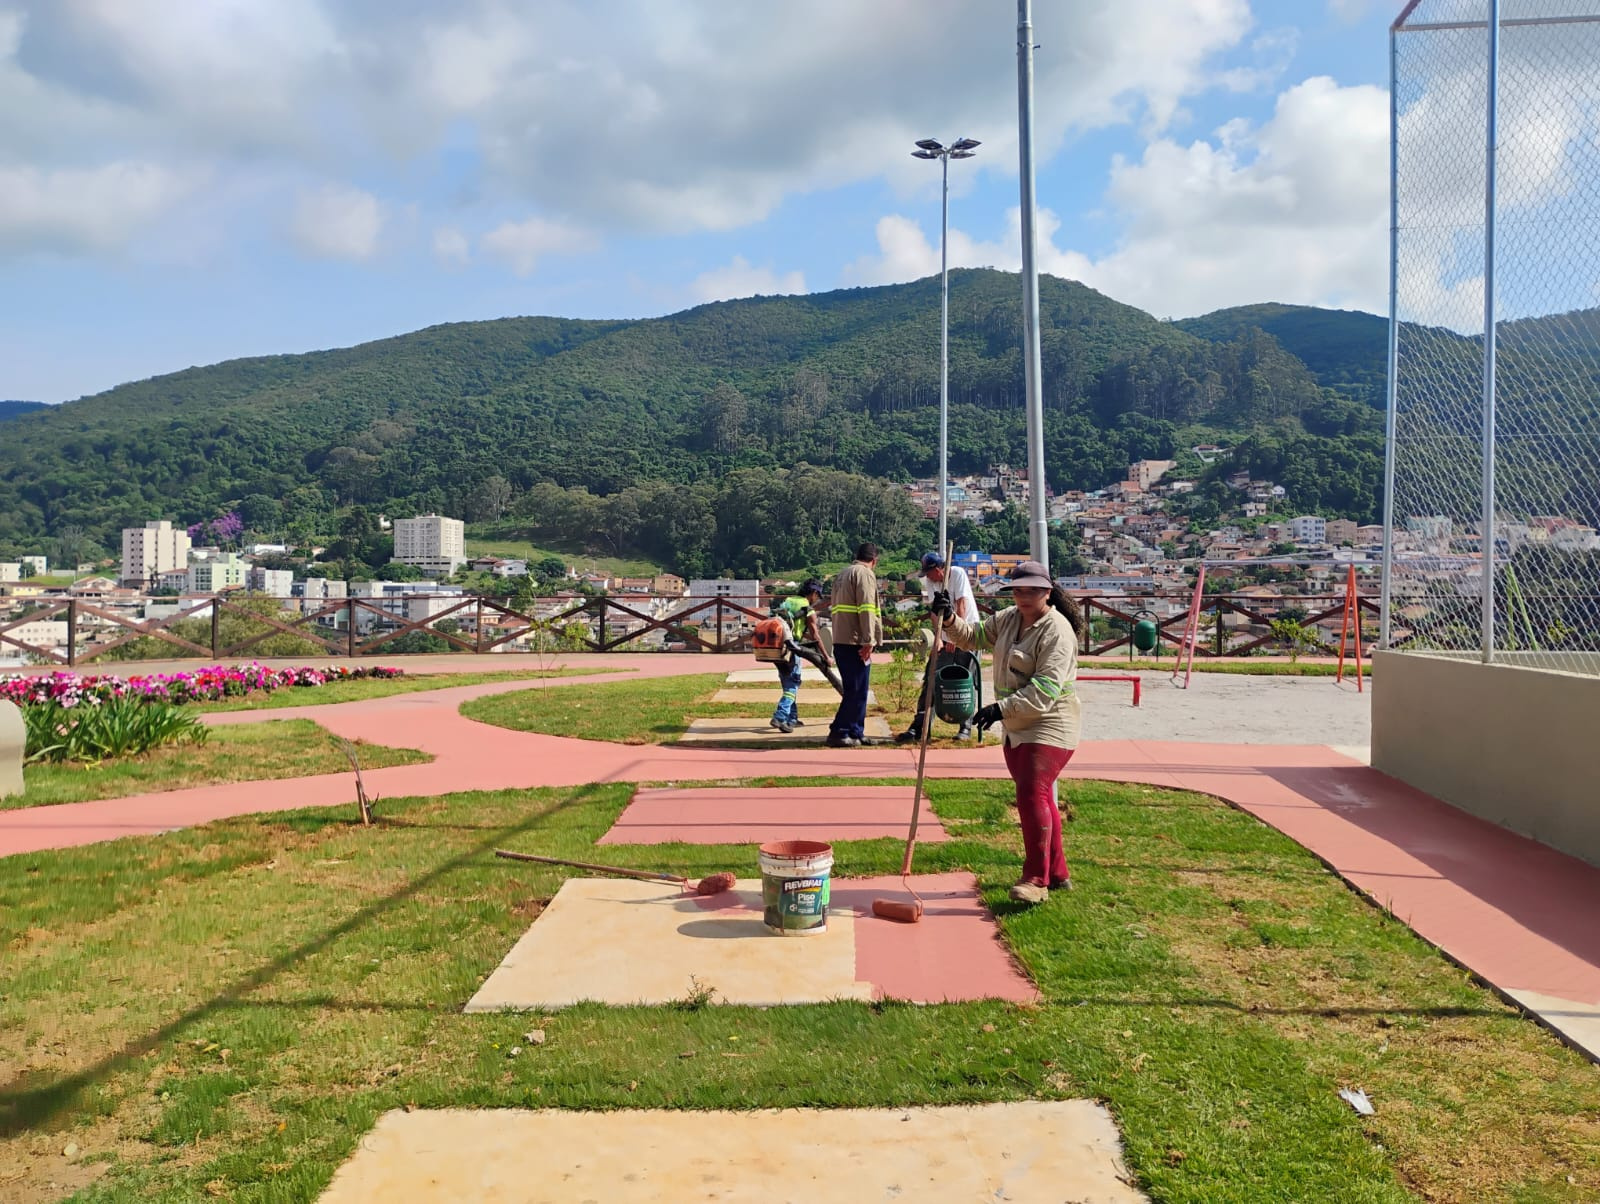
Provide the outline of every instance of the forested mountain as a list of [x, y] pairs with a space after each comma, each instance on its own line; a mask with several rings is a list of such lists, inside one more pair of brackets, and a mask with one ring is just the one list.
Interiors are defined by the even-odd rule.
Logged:
[[[756, 473], [805, 464], [893, 480], [933, 472], [937, 453], [939, 286], [937, 277], [903, 285], [710, 304], [655, 320], [601, 321], [523, 318], [446, 325], [343, 350], [233, 361], [138, 382], [12, 420], [0, 442], [0, 549], [67, 528], [114, 548], [117, 527], [159, 516], [194, 522], [249, 497], [282, 530], [326, 534], [331, 512], [354, 504], [395, 514], [431, 509], [475, 519], [496, 518], [540, 484], [664, 498], [656, 483], [719, 485], [737, 468]], [[1258, 324], [1201, 336], [1066, 280], [1041, 280], [1042, 351], [1048, 469], [1056, 487], [1095, 488], [1120, 478], [1131, 458], [1167, 456], [1187, 442], [1213, 433], [1342, 464], [1341, 485], [1319, 485], [1296, 504], [1369, 520], [1375, 513], [1382, 447], [1376, 412], [1323, 386], [1307, 365]], [[951, 275], [951, 454], [953, 471], [972, 471], [998, 461], [1025, 462], [1020, 287], [1014, 274], [975, 269]]]
[[0, 422], [6, 421], [36, 410], [48, 408], [46, 403], [30, 401], [10, 400], [0, 400]]
[[1254, 328], [1274, 337], [1283, 348], [1298, 358], [1311, 371], [1320, 385], [1379, 409], [1384, 409], [1389, 319], [1363, 312], [1270, 303], [1225, 309], [1174, 323], [1179, 327], [1202, 338], [1220, 342], [1234, 341]]

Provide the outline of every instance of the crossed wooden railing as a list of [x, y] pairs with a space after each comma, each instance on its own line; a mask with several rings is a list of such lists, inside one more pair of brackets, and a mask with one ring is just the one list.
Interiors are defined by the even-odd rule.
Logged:
[[[50, 663], [72, 666], [108, 658], [134, 641], [147, 638], [171, 646], [173, 658], [240, 658], [277, 634], [299, 637], [332, 656], [355, 658], [380, 654], [405, 635], [419, 631], [444, 641], [452, 650], [483, 655], [531, 635], [545, 647], [613, 653], [657, 631], [689, 651], [730, 652], [747, 650], [751, 627], [769, 613], [770, 598], [763, 596], [753, 606], [728, 598], [680, 599], [665, 616], [648, 613], [653, 599], [628, 596], [572, 597], [560, 610], [541, 618], [502, 599], [469, 595], [413, 620], [383, 606], [435, 596], [329, 599], [300, 614], [265, 614], [224, 594], [197, 600], [183, 610], [158, 619], [138, 619], [123, 609], [88, 599], [41, 597], [27, 615], [0, 618], [0, 652], [17, 650]], [[1344, 595], [1259, 596], [1218, 594], [1203, 598], [1200, 618], [1215, 625], [1196, 645], [1196, 655], [1211, 657], [1247, 655], [1274, 641], [1270, 621], [1292, 606], [1320, 652], [1338, 653], [1317, 625], [1342, 615]], [[1188, 597], [1094, 595], [1080, 598], [1091, 621], [1100, 616], [1113, 624], [1111, 632], [1092, 639], [1084, 654], [1101, 656], [1131, 647], [1133, 628], [1140, 617], [1153, 617], [1159, 645], [1176, 652], [1182, 644]], [[63, 644], [27, 642], [14, 632], [25, 625], [52, 618], [66, 623]], [[225, 640], [222, 618], [233, 612], [252, 625], [248, 637]], [[188, 628], [183, 635], [173, 625], [194, 619], [209, 620], [209, 639]], [[1358, 607], [1368, 615], [1378, 615], [1377, 600], [1362, 595]], [[1230, 630], [1224, 616], [1241, 615], [1248, 625], [1241, 631]], [[1141, 613], [1156, 605], [1171, 608], [1165, 618]], [[979, 609], [992, 614], [995, 600], [983, 597]], [[439, 622], [454, 618], [456, 630], [438, 630]]]

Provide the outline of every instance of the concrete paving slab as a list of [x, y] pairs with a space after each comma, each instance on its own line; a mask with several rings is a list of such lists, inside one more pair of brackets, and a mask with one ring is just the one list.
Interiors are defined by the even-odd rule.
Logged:
[[664, 884], [608, 879], [570, 879], [466, 1006], [468, 1012], [492, 1011], [507, 1007], [555, 1009], [587, 1000], [614, 1005], [663, 1004], [688, 997], [698, 984], [715, 990], [719, 1003], [774, 1005], [872, 998], [871, 984], [857, 981], [853, 913], [830, 913], [827, 932], [801, 937], [782, 937], [768, 933], [761, 920], [761, 881], [743, 878], [737, 885], [738, 906], [707, 908], [727, 896], [701, 900]]
[[[736, 670], [727, 675], [726, 682], [730, 685], [753, 684], [775, 684], [777, 675], [775, 669], [768, 667]], [[802, 665], [802, 684], [808, 683], [826, 685], [827, 680], [820, 670], [810, 665]]]
[[[796, 839], [820, 840], [831, 843], [884, 837], [903, 838], [911, 815], [911, 789], [904, 787], [756, 787], [639, 789], [611, 829], [599, 840], [599, 844], [655, 844], [677, 842], [704, 844], [737, 844]], [[949, 838], [924, 796], [918, 835], [919, 842], [936, 843]]]
[[[684, 734], [677, 739], [677, 744], [728, 744], [792, 746], [799, 744], [823, 744], [828, 736], [828, 723], [822, 720], [808, 721], [806, 725], [787, 734], [771, 727], [770, 715], [754, 718], [735, 717], [701, 718], [693, 720]], [[888, 741], [892, 735], [886, 719], [874, 716], [866, 719], [865, 730], [868, 737]]]
[[835, 879], [826, 933], [781, 938], [764, 928], [759, 879], [740, 879], [733, 890], [704, 900], [663, 884], [611, 879], [570, 879], [465, 1007], [470, 1013], [503, 1009], [551, 1010], [585, 1001], [617, 1005], [669, 1003], [687, 997], [696, 984], [715, 990], [717, 1002], [759, 1006], [883, 998], [935, 1003], [991, 998], [1031, 1002], [1038, 994], [1010, 957], [969, 873], [914, 875], [912, 882], [924, 901], [924, 920], [910, 926], [872, 916], [871, 901], [879, 897], [910, 900], [899, 878]]
[[783, 1201], [825, 1200], [832, 1204], [877, 1204], [891, 1199], [936, 1204], [976, 1201], [1064, 1201], [1135, 1204], [1147, 1198], [1128, 1184], [1118, 1131], [1107, 1109], [1091, 1100], [985, 1104], [969, 1107], [708, 1112], [629, 1110], [610, 1112], [491, 1110], [391, 1111], [383, 1115], [321, 1197], [321, 1204], [352, 1204], [404, 1200], [412, 1204], [564, 1204], [571, 1201], [604, 1201], [608, 1204], [656, 1204], [660, 1201], [716, 1201], [720, 1204], [778, 1204]]
[[[779, 694], [776, 683], [769, 683], [770, 689], [759, 689], [752, 687], [727, 688], [717, 691], [712, 698], [712, 702], [765, 708], [769, 713], [776, 704]], [[836, 706], [841, 696], [830, 687], [810, 688], [803, 686], [798, 693], [797, 700], [801, 705], [819, 705]], [[869, 691], [868, 697], [869, 705], [876, 702], [875, 692]]]

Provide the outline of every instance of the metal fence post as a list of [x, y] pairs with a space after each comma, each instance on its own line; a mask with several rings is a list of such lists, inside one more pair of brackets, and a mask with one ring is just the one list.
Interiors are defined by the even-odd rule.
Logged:
[[68, 666], [77, 667], [77, 599], [69, 599], [67, 606], [67, 646]]

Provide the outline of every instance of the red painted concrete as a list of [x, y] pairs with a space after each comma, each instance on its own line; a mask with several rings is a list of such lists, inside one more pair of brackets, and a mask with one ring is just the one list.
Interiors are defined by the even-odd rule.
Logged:
[[[1451, 956], [1505, 990], [1537, 992], [1592, 1005], [1600, 998], [1600, 870], [1449, 807], [1323, 747], [1108, 741], [1083, 746], [1066, 775], [1197, 790], [1229, 800], [1297, 840]], [[365, 775], [369, 791], [385, 797], [599, 782], [717, 781], [742, 777], [839, 775], [910, 778], [915, 755], [905, 748], [757, 750], [742, 751], [613, 745], [507, 731], [464, 720], [455, 710], [461, 701], [486, 694], [562, 684], [561, 678], [469, 686], [343, 705], [213, 716], [210, 722], [258, 722], [269, 716], [311, 718], [343, 736], [426, 750], [436, 757], [432, 764], [376, 770]], [[354, 801], [350, 774], [276, 782], [246, 783], [87, 803], [0, 812], [0, 856], [168, 830], [231, 815]], [[929, 752], [929, 773], [934, 777], [1004, 778], [999, 747], [989, 746]], [[634, 674], [704, 672], [708, 658], [645, 656]]]
[[[912, 876], [911, 882], [924, 901], [923, 920], [911, 925], [875, 917], [870, 910], [874, 899], [912, 900], [898, 876], [833, 880], [829, 912], [849, 910], [855, 915], [856, 981], [872, 983], [875, 998], [893, 998], [925, 1003], [959, 1002], [993, 998], [1030, 1003], [1038, 998], [1037, 991], [1012, 958], [999, 934], [998, 926], [979, 896], [976, 878], [966, 872]], [[735, 893], [695, 900], [698, 906], [707, 911], [753, 910]]]
[[[691, 788], [641, 789], [598, 844], [654, 844], [676, 842], [707, 844], [755, 843], [773, 840], [807, 839], [834, 842], [885, 837], [904, 839], [911, 812], [911, 791], [905, 787], [778, 787], [770, 788]], [[933, 844], [949, 838], [925, 799], [917, 839]]]

